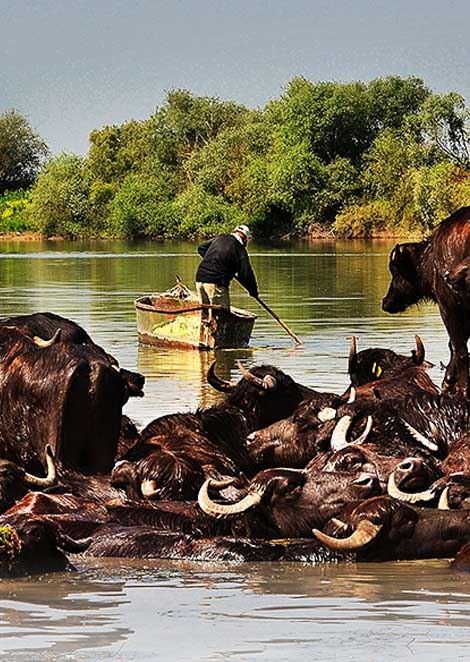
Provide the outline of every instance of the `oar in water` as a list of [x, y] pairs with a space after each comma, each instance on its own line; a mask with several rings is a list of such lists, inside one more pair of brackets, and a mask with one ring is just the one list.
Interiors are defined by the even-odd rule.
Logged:
[[293, 339], [297, 345], [303, 345], [302, 341], [298, 337], [276, 313], [264, 302], [258, 297], [255, 297], [259, 304], [276, 320]]

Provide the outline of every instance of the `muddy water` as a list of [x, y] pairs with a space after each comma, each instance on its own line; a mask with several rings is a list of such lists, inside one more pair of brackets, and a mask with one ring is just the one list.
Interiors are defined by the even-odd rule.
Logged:
[[[309, 567], [299, 565], [261, 564], [231, 568], [183, 564], [80, 560], [77, 574], [50, 575], [0, 583], [0, 660], [167, 660], [408, 659], [466, 659], [470, 634], [470, 579], [450, 573], [446, 561]], [[386, 242], [323, 242], [315, 244], [252, 245], [252, 261], [258, 275], [261, 296], [305, 342], [302, 348], [296, 350], [287, 334], [234, 283], [232, 287], [232, 303], [259, 313], [250, 349], [216, 353], [219, 374], [226, 379], [237, 377], [236, 361], [275, 364], [304, 384], [341, 392], [347, 385], [348, 336], [357, 335], [360, 347], [383, 346], [407, 353], [414, 347], [414, 334], [419, 333], [426, 344], [427, 358], [437, 364], [431, 374], [438, 382], [443, 378], [438, 364], [448, 359], [446, 335], [436, 309], [426, 305], [399, 316], [384, 315], [379, 304], [388, 284], [387, 257], [392, 245]], [[176, 273], [190, 285], [198, 262], [194, 245], [186, 243], [146, 243], [106, 242], [81, 243], [29, 242], [0, 244], [0, 277], [1, 315], [8, 315], [50, 310], [81, 323], [98, 343], [115, 355], [123, 366], [140, 370], [147, 376], [146, 396], [126, 404], [126, 412], [142, 426], [158, 415], [212, 404], [218, 397], [206, 383], [205, 372], [214, 355], [188, 351], [160, 350], [137, 346], [132, 300], [141, 294], [160, 291], [173, 285]]]

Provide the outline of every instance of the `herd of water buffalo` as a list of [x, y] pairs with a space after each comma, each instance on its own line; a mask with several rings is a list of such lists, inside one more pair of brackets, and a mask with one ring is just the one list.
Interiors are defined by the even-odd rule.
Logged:
[[0, 320], [0, 571], [5, 574], [70, 568], [69, 554], [210, 561], [271, 561], [378, 560], [452, 558], [458, 567], [470, 568], [470, 419], [468, 343], [470, 332], [470, 208], [463, 208], [444, 221], [427, 241], [396, 245], [390, 257], [391, 284], [382, 304], [385, 311], [398, 312], [423, 299], [436, 301], [449, 334], [451, 356], [441, 389], [429, 378], [424, 344], [418, 335], [409, 357], [379, 347], [360, 350], [352, 337], [348, 362], [350, 385], [344, 394], [319, 392], [268, 364], [249, 369], [240, 362], [241, 379], [233, 384], [220, 378], [213, 363], [206, 376], [210, 385], [225, 395], [218, 405], [192, 412], [169, 414], [152, 421], [141, 432], [121, 411], [128, 398], [143, 396], [144, 375], [124, 369], [77, 324], [51, 313], [39, 313]]

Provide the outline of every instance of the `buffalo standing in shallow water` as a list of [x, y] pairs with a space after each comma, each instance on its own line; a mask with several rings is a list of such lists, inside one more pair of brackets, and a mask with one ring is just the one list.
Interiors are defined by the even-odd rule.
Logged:
[[390, 255], [389, 268], [392, 275], [392, 280], [382, 305], [385, 311], [391, 313], [403, 312], [410, 306], [424, 300], [434, 301], [438, 305], [442, 319], [449, 335], [449, 345], [451, 356], [443, 382], [443, 390], [458, 391], [469, 396], [469, 358], [467, 345], [470, 335], [470, 207], [464, 207], [457, 211], [439, 225], [429, 238], [420, 242], [397, 244]]

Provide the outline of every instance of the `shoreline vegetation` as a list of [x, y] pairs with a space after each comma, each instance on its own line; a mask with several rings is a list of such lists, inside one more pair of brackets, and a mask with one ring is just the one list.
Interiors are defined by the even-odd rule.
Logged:
[[0, 116], [0, 239], [38, 240], [52, 238], [79, 239], [114, 238], [197, 239], [228, 231], [242, 222], [249, 225], [257, 239], [301, 238], [309, 240], [356, 238], [422, 238], [454, 210], [470, 204], [470, 113], [459, 93], [435, 94], [419, 78], [390, 76], [368, 82], [313, 82], [303, 78], [292, 79], [282, 94], [259, 109], [249, 109], [237, 103], [213, 97], [199, 97], [186, 90], [172, 90], [151, 117], [91, 131], [87, 156], [63, 153], [50, 158], [44, 142], [17, 111], [9, 111]]

